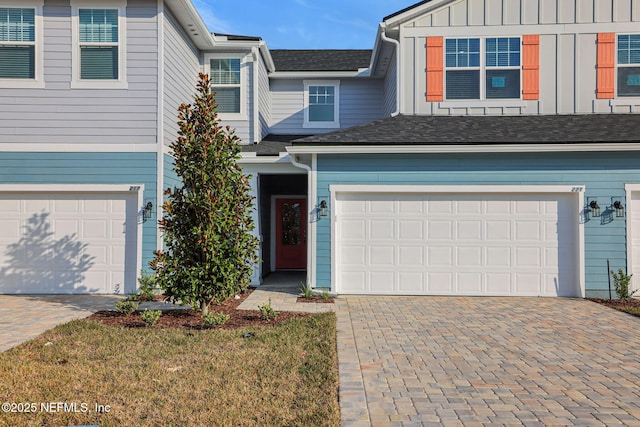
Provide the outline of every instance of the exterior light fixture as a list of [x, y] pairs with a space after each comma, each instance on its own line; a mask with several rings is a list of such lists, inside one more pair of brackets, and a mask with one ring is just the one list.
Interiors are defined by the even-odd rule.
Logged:
[[624, 217], [624, 206], [620, 200], [618, 200], [614, 201], [612, 196], [612, 207], [615, 212], [615, 216], [621, 218], [619, 217]]
[[150, 219], [152, 215], [153, 205], [151, 201], [149, 201], [145, 206], [143, 212], [143, 216], [145, 220], [146, 220]]
[[589, 203], [589, 207], [590, 213], [592, 217], [600, 217], [601, 213], [601, 209], [596, 200], [591, 200]]
[[328, 208], [326, 200], [322, 200], [320, 203], [319, 208], [319, 213], [321, 217], [326, 217], [328, 214]]

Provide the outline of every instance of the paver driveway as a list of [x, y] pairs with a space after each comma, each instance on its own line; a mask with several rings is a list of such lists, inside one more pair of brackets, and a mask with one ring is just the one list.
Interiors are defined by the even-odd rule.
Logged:
[[640, 319], [585, 300], [557, 298], [439, 297], [361, 297], [347, 296], [341, 298], [338, 308], [338, 341], [340, 365], [340, 391], [343, 425], [528, 425], [640, 425]]

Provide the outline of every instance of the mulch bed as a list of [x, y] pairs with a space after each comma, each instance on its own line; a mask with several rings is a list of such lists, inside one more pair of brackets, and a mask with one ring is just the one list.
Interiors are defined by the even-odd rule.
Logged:
[[[250, 326], [264, 326], [277, 324], [289, 319], [309, 316], [309, 313], [287, 312], [279, 312], [275, 320], [268, 321], [263, 319], [259, 310], [242, 310], [236, 309], [250, 294], [254, 290], [250, 289], [240, 296], [240, 300], [232, 298], [222, 304], [211, 306], [210, 310], [215, 312], [228, 314], [230, 318], [224, 325], [211, 327], [217, 329], [233, 329]], [[199, 312], [189, 309], [177, 309], [164, 311], [156, 324], [151, 328], [205, 329], [210, 329], [204, 323]], [[129, 328], [142, 328], [147, 327], [140, 317], [139, 312], [129, 315], [124, 315], [112, 310], [96, 312], [87, 318], [106, 325]]]
[[631, 308], [640, 309], [640, 299], [634, 298], [623, 300], [616, 299], [596, 298], [587, 298], [590, 300], [597, 303], [616, 309], [624, 311], [625, 308]]

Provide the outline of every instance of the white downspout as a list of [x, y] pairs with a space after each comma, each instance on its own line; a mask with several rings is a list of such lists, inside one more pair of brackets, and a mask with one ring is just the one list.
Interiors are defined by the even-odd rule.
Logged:
[[315, 255], [316, 221], [310, 219], [315, 216], [316, 184], [316, 173], [317, 155], [312, 153], [312, 167], [299, 162], [296, 155], [290, 155], [291, 164], [296, 167], [306, 170], [308, 179], [307, 213], [307, 223], [308, 227], [307, 234], [307, 279], [306, 283], [308, 287], [315, 288], [315, 263], [316, 265]]
[[258, 47], [252, 47], [253, 69], [253, 120], [254, 124], [253, 129], [254, 129], [253, 142], [257, 144], [261, 139], [261, 135], [259, 119], [259, 105], [258, 107], [259, 99], [259, 54]]
[[400, 105], [401, 91], [400, 78], [401, 74], [400, 69], [400, 44], [397, 40], [390, 38], [386, 35], [386, 26], [385, 22], [380, 24], [382, 30], [380, 34], [381, 34], [381, 39], [386, 42], [389, 42], [395, 45], [396, 53], [396, 107], [395, 111], [391, 113], [391, 117], [397, 116], [400, 112]]

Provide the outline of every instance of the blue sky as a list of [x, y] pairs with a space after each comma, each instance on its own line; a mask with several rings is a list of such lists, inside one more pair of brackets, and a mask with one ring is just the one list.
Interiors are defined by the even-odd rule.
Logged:
[[374, 44], [377, 28], [383, 17], [416, 3], [417, 0], [251, 0], [191, 0], [212, 32], [255, 36], [263, 37], [270, 49], [372, 49]]

